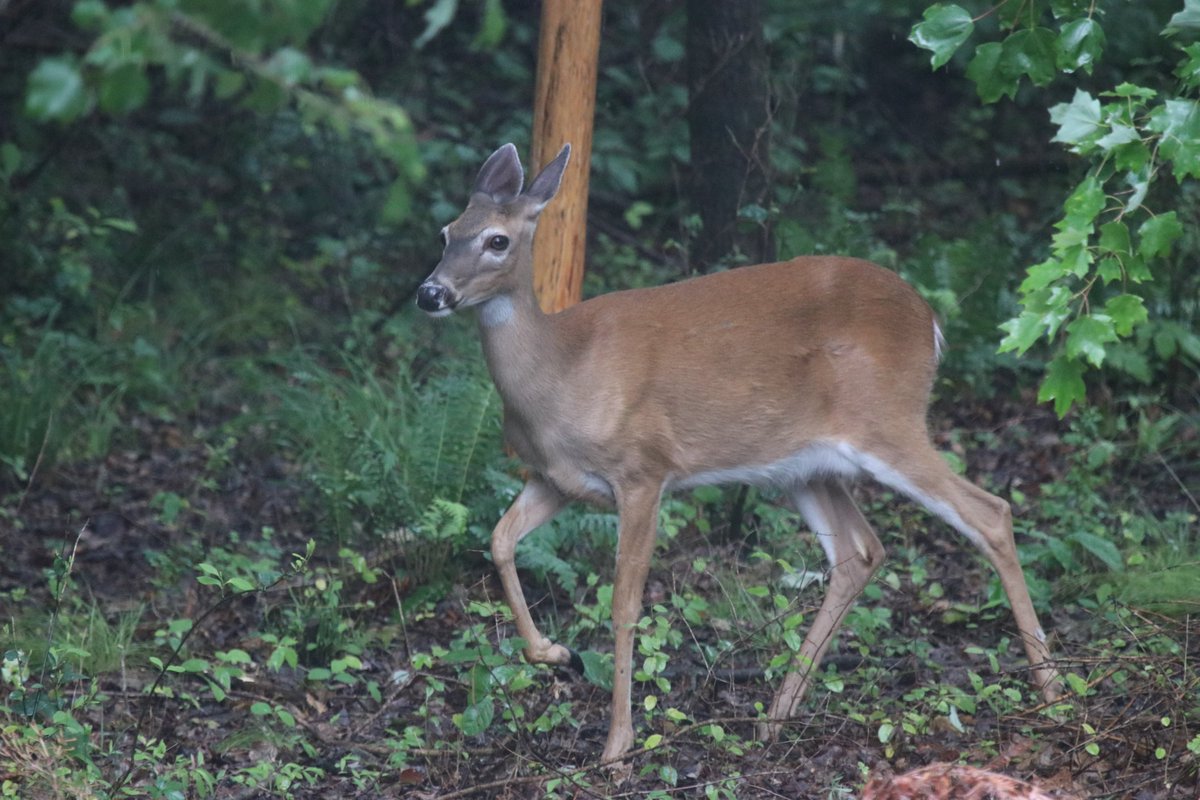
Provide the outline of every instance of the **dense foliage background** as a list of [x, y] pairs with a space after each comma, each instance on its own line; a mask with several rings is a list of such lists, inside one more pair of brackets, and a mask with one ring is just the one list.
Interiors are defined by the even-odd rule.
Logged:
[[[458, 212], [482, 158], [505, 140], [528, 152], [539, 4], [520, 0], [137, 0], [12, 0], [0, 4], [0, 637], [7, 697], [0, 749], [3, 796], [221, 796], [235, 785], [266, 793], [452, 791], [509, 775], [489, 751], [522, 753], [521, 791], [582, 791], [598, 774], [570, 771], [592, 756], [605, 693], [548, 696], [551, 673], [521, 664], [487, 584], [486, 534], [519, 483], [499, 444], [498, 411], [467, 319], [436, 324], [414, 312], [411, 293], [438, 258], [437, 231]], [[780, 257], [828, 251], [868, 257], [905, 275], [939, 311], [951, 346], [936, 393], [939, 442], [959, 469], [1014, 500], [1033, 594], [1062, 636], [1074, 693], [1053, 718], [1013, 715], [1034, 705], [1011, 666], [997, 587], [946, 531], [936, 558], [911, 535], [929, 523], [876, 492], [863, 495], [895, 559], [848, 625], [843, 651], [861, 654], [865, 678], [830, 672], [823, 711], [840, 721], [796, 745], [818, 758], [806, 790], [833, 797], [858, 785], [867, 766], [959, 757], [938, 732], [974, 730], [977, 760], [999, 756], [1098, 796], [1182, 797], [1196, 786], [1200, 725], [1195, 689], [1198, 486], [1200, 111], [1200, 7], [1178, 0], [933, 5], [921, 0], [764, 0], [760, 5], [769, 155], [761, 193], [737, 209], [737, 226]], [[751, 259], [740, 244], [716, 258], [705, 248], [689, 139], [688, 40], [683, 2], [608, 2], [604, 14], [591, 192], [587, 294], [672, 280]], [[813, 597], [796, 594], [820, 552], [792, 537], [796, 519], [736, 492], [701, 491], [666, 505], [664, 553], [643, 634], [645, 725], [670, 732], [721, 713], [676, 709], [693, 643], [709, 668], [730, 657], [778, 668]], [[582, 510], [532, 537], [520, 558], [562, 620], [555, 635], [601, 650], [614, 520]], [[744, 781], [787, 754], [752, 749], [747, 726], [688, 726], [675, 754], [641, 761], [638, 790], [757, 796]], [[967, 637], [979, 662], [923, 694], [869, 695], [917, 640], [920, 676], [936, 665], [942, 624]], [[191, 715], [189, 724], [146, 723], [147, 693]], [[557, 763], [528, 740], [555, 742], [574, 759]], [[1014, 736], [1034, 740], [1038, 758], [1013, 756]], [[1141, 705], [1123, 717], [1114, 698], [1133, 691]], [[719, 775], [688, 769], [708, 757]]]

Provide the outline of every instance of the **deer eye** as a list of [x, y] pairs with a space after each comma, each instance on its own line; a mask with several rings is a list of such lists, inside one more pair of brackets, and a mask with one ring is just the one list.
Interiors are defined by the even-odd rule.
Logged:
[[442, 229], [438, 234], [440, 243], [444, 248], [448, 243], [448, 238], [447, 234], [446, 229]]
[[495, 235], [488, 240], [487, 245], [489, 249], [499, 252], [505, 251], [509, 245], [509, 237], [502, 235]]

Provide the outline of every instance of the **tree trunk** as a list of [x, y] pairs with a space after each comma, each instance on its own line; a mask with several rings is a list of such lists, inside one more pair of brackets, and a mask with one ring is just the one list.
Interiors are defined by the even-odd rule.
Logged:
[[534, 259], [534, 284], [542, 309], [551, 314], [581, 300], [586, 240], [588, 177], [591, 151], [601, 19], [601, 0], [544, 0], [541, 17], [531, 157], [535, 172], [556, 156], [565, 142], [572, 145], [572, 154], [557, 197], [543, 212], [535, 240]]
[[737, 249], [752, 263], [773, 260], [774, 248], [765, 219], [748, 233], [738, 233], [738, 210], [753, 203], [768, 208], [769, 123], [767, 59], [763, 43], [760, 0], [687, 0], [687, 24], [686, 43], [690, 100], [688, 116], [692, 168], [689, 189], [691, 206], [700, 216], [704, 228], [692, 248], [693, 267], [705, 271]]

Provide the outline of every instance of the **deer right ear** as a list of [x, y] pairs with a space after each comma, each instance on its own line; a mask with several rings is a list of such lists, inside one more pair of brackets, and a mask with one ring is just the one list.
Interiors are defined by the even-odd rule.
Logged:
[[538, 212], [554, 197], [558, 190], [566, 167], [570, 157], [571, 147], [569, 143], [564, 145], [559, 154], [548, 164], [543, 169], [532, 182], [524, 196], [530, 198], [535, 204], [535, 210]]
[[486, 161], [480, 170], [474, 185], [473, 193], [485, 193], [497, 202], [507, 202], [516, 198], [521, 192], [524, 181], [524, 175], [516, 147], [511, 142], [496, 150]]

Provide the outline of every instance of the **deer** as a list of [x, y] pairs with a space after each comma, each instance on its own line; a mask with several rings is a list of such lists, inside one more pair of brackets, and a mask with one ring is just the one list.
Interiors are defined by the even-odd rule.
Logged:
[[486, 363], [503, 405], [503, 438], [528, 470], [525, 484], [493, 530], [490, 552], [528, 662], [581, 667], [579, 655], [541, 634], [532, 617], [515, 567], [516, 544], [575, 500], [617, 509], [618, 541], [612, 598], [613, 680], [610, 723], [602, 759], [618, 763], [635, 743], [630, 699], [635, 632], [656, 539], [660, 501], [665, 492], [712, 484], [741, 483], [779, 491], [799, 512], [830, 562], [826, 595], [756, 734], [770, 742], [794, 714], [844, 617], [884, 560], [884, 547], [850, 495], [854, 481], [866, 476], [916, 502], [964, 536], [996, 568], [1030, 664], [1030, 679], [1049, 703], [1060, 697], [1061, 684], [1019, 564], [1009, 503], [957, 475], [931, 444], [926, 417], [943, 338], [931, 307], [898, 274], [863, 260], [818, 255], [731, 269], [664, 285], [605, 293], [549, 315], [541, 310], [533, 288], [532, 250], [539, 215], [555, 197], [570, 156], [569, 144], [526, 186], [516, 146], [507, 143], [491, 154], [479, 171], [464, 212], [441, 230], [442, 258], [416, 292], [417, 307], [435, 318], [474, 308]]

